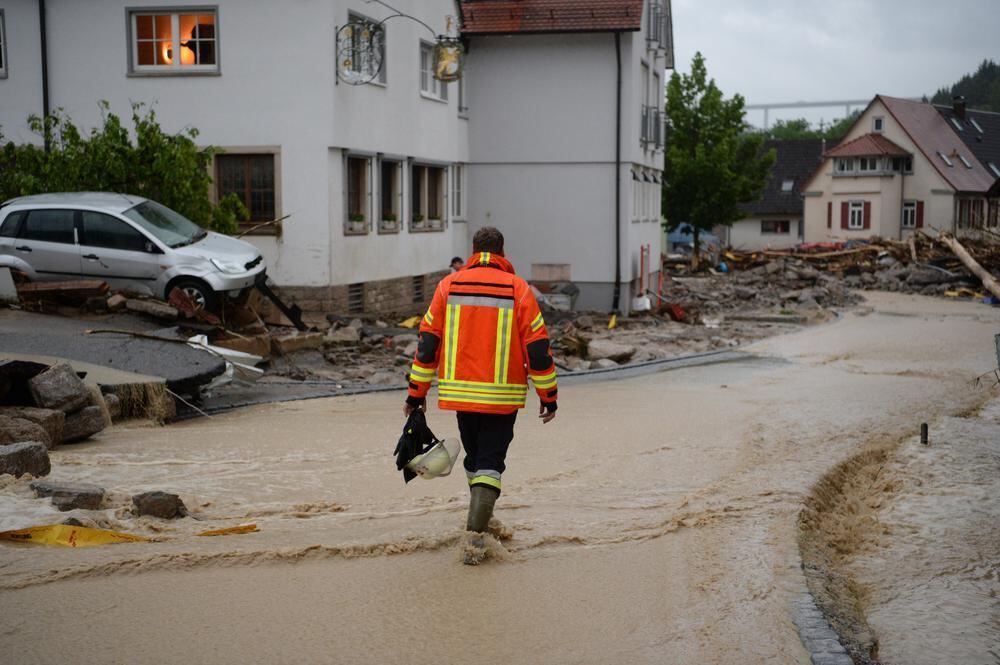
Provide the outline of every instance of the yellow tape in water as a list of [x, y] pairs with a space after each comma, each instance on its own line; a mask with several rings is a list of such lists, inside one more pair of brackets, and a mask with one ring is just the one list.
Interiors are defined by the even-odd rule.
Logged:
[[245, 524], [236, 526], [204, 531], [196, 535], [201, 536], [215, 536], [251, 533], [259, 531], [259, 530], [256, 524]]
[[18, 530], [0, 532], [0, 540], [5, 540], [71, 547], [86, 547], [125, 542], [145, 542], [150, 540], [146, 537], [106, 530], [60, 524], [34, 527]]

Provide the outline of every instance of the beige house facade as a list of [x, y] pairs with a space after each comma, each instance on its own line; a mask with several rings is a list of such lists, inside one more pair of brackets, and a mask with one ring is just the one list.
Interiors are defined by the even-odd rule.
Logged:
[[989, 163], [981, 162], [958, 134], [940, 110], [933, 105], [879, 95], [874, 98], [838, 146], [825, 152], [822, 163], [803, 189], [806, 242], [842, 242], [876, 236], [903, 240], [923, 226], [960, 233], [984, 226], [997, 226], [997, 176]]

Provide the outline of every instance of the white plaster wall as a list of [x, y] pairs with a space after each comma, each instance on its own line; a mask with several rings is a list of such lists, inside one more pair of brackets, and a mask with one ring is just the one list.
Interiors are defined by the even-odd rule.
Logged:
[[42, 95], [38, 9], [36, 0], [6, 0], [0, 6], [4, 14], [7, 63], [7, 78], [0, 78], [0, 129], [6, 141], [41, 144], [41, 137], [30, 132], [27, 123], [28, 116], [32, 114], [42, 115]]
[[[280, 153], [280, 215], [288, 214], [281, 237], [248, 237], [265, 254], [272, 277], [283, 286], [317, 286], [419, 274], [443, 269], [456, 247], [466, 243], [465, 225], [449, 224], [447, 232], [414, 235], [344, 237], [340, 147], [450, 163], [467, 161], [467, 121], [457, 117], [456, 89], [447, 105], [419, 97], [419, 39], [431, 35], [412, 21], [397, 18], [388, 22], [386, 87], [338, 85], [334, 65], [335, 29], [347, 21], [348, 7], [377, 20], [389, 15], [382, 7], [361, 1], [298, 0], [292, 4], [260, 0], [215, 0], [205, 5], [218, 7], [220, 76], [128, 76], [127, 8], [191, 6], [191, 0], [48, 0], [50, 107], [62, 107], [77, 125], [87, 129], [101, 122], [97, 101], [108, 100], [114, 113], [128, 117], [131, 101], [151, 104], [166, 132], [196, 127], [203, 146], [276, 146]], [[0, 121], [8, 138], [26, 141], [32, 137], [11, 130], [31, 112], [42, 113], [36, 2], [26, 0], [4, 1], [12, 76], [0, 81]], [[445, 15], [456, 13], [453, 0], [427, 0], [408, 10], [443, 33]]]
[[[753, 251], [767, 249], [782, 249], [791, 247], [799, 243], [798, 228], [799, 217], [795, 215], [770, 215], [743, 219], [733, 224], [729, 230], [729, 245], [737, 250]], [[789, 232], [782, 234], [761, 234], [761, 223], [762, 219], [781, 220], [789, 220]]]

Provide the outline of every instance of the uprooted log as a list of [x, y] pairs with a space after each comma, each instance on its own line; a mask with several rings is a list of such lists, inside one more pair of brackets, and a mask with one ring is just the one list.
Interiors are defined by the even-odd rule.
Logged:
[[972, 257], [962, 244], [957, 241], [954, 237], [946, 234], [939, 234], [935, 239], [949, 248], [960, 261], [964, 264], [967, 269], [980, 279], [984, 287], [991, 293], [998, 298], [1000, 298], [1000, 283]]

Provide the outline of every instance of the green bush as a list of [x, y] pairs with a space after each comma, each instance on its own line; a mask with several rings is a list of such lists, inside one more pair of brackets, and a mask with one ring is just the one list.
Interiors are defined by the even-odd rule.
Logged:
[[157, 122], [155, 112], [140, 103], [133, 103], [131, 109], [132, 131], [125, 127], [118, 116], [111, 112], [108, 102], [100, 102], [104, 125], [84, 135], [60, 109], [44, 118], [32, 114], [28, 121], [31, 130], [44, 138], [50, 146], [49, 152], [36, 145], [5, 142], [0, 131], [0, 202], [15, 197], [49, 192], [108, 191], [142, 196], [166, 205], [203, 227], [222, 233], [236, 233], [238, 219], [248, 219], [249, 213], [239, 198], [231, 194], [214, 206], [209, 197], [209, 166], [217, 148], [200, 148], [195, 142], [199, 131], [191, 127], [173, 135], [165, 133]]

